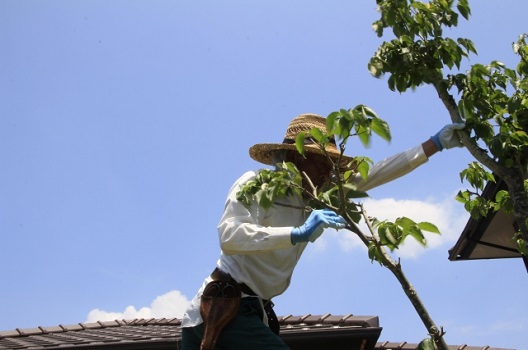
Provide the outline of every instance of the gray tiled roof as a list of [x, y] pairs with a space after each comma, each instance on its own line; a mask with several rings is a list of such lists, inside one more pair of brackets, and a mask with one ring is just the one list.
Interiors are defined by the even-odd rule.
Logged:
[[[42, 327], [4, 331], [0, 331], [0, 350], [29, 350], [72, 349], [76, 350], [93, 349], [160, 349], [171, 348], [175, 349], [181, 338], [181, 319], [145, 319], [123, 320]], [[338, 334], [374, 334], [376, 340], [381, 330], [376, 316], [356, 316], [350, 315], [338, 316], [327, 314], [316, 316], [309, 315], [301, 316], [290, 316], [279, 317], [282, 338], [293, 340], [316, 335], [320, 337], [334, 337]], [[398, 349], [403, 350], [415, 350], [418, 344], [379, 342], [375, 345], [377, 350]], [[499, 350], [498, 348], [484, 347], [470, 347], [463, 345], [449, 348], [464, 350]]]
[[5, 331], [0, 332], [0, 349], [59, 349], [82, 348], [89, 346], [114, 344], [164, 342], [174, 342], [181, 337], [180, 320], [176, 319], [137, 319], [132, 321], [119, 320], [106, 322], [88, 323], [82, 323], [64, 326], [43, 327]]
[[[175, 319], [146, 319], [120, 320], [91, 323], [82, 323], [71, 325], [62, 325], [50, 327], [41, 327], [26, 329], [18, 329], [7, 331], [0, 331], [0, 350], [15, 349], [29, 349], [33, 350], [46, 349], [79, 349], [99, 347], [122, 347], [128, 344], [140, 345], [143, 343], [151, 348], [156, 344], [160, 345], [164, 343], [178, 343], [181, 338], [181, 320]], [[370, 316], [333, 316], [328, 314], [321, 316], [287, 316], [278, 318], [281, 324], [281, 335], [286, 336], [301, 332], [332, 330], [338, 329], [345, 330], [359, 330], [371, 328], [381, 330], [378, 325], [378, 318]]]

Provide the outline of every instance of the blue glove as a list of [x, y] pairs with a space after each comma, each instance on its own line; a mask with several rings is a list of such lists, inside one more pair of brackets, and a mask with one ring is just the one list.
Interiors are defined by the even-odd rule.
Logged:
[[323, 209], [321, 210], [315, 210], [311, 212], [304, 224], [298, 227], [294, 227], [291, 232], [291, 240], [293, 244], [310, 241], [313, 242], [322, 234], [324, 228], [331, 227], [337, 229], [346, 227], [344, 218], [340, 216], [331, 210], [327, 209]]
[[460, 130], [465, 127], [465, 123], [452, 123], [454, 124], [449, 124], [445, 126], [437, 133], [431, 137], [431, 139], [440, 152], [445, 148], [446, 149], [456, 147], [460, 147], [464, 146], [461, 143], [456, 130]]

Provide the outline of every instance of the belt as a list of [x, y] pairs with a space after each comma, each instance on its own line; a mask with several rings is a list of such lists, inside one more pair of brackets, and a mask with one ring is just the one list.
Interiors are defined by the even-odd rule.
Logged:
[[258, 296], [251, 288], [244, 283], [239, 283], [240, 288], [242, 293], [246, 294], [250, 296]]
[[[243, 283], [239, 283], [234, 280], [231, 275], [221, 270], [220, 270], [217, 266], [211, 275], [211, 278], [216, 281], [216, 280], [225, 279], [229, 279], [235, 283], [239, 285], [241, 292], [249, 296], [254, 296], [259, 297], [259, 295], [254, 292], [247, 284]], [[262, 299], [264, 305], [270, 304], [271, 300], [268, 300]]]

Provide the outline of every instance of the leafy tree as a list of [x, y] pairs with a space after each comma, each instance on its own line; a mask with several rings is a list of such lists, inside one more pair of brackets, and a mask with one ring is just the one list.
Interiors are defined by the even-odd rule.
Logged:
[[[465, 73], [459, 72], [462, 60], [477, 52], [472, 41], [464, 38], [452, 39], [444, 35], [444, 28], [456, 26], [460, 15], [468, 20], [471, 11], [467, 0], [433, 0], [426, 3], [412, 0], [376, 0], [381, 17], [372, 26], [379, 37], [383, 37], [386, 28], [392, 29], [393, 40], [383, 42], [370, 60], [368, 67], [374, 77], [388, 76], [388, 88], [401, 93], [430, 84], [437, 92], [452, 122], [465, 122], [466, 128], [458, 133], [464, 145], [476, 160], [459, 174], [474, 190], [461, 191], [457, 196], [474, 219], [486, 215], [491, 211], [501, 209], [514, 214], [519, 228], [515, 238], [520, 253], [526, 255], [528, 238], [528, 180], [528, 95], [528, 48], [525, 35], [521, 35], [512, 48], [521, 60], [515, 69], [508, 68], [502, 63], [494, 61], [487, 65], [475, 64]], [[302, 185], [303, 174], [291, 163], [278, 164], [275, 170], [261, 170], [256, 178], [241, 189], [237, 198], [246, 203], [256, 201], [265, 207], [271, 206], [276, 198], [296, 192], [310, 199], [309, 208], [331, 208], [347, 220], [347, 228], [356, 233], [368, 249], [368, 257], [390, 270], [397, 279], [431, 336], [421, 342], [421, 349], [447, 349], [443, 329], [438, 327], [431, 318], [416, 291], [403, 272], [399, 259], [395, 260], [390, 255], [409, 236], [423, 245], [427, 245], [422, 231], [439, 232], [431, 223], [414, 221], [406, 216], [391, 222], [370, 217], [359, 200], [368, 194], [357, 190], [352, 175], [358, 173], [366, 179], [372, 161], [366, 157], [356, 157], [348, 164], [328, 158], [333, 165], [333, 177], [321, 188], [304, 189]], [[318, 143], [325, 154], [325, 144], [336, 134], [342, 155], [350, 137], [357, 137], [366, 145], [374, 134], [390, 141], [389, 126], [371, 109], [361, 104], [352, 109], [344, 109], [331, 113], [327, 118], [327, 133], [313, 128], [308, 135], [299, 134], [296, 144], [298, 152], [304, 155], [304, 138], [309, 136]], [[495, 180], [496, 175], [505, 181], [509, 191], [502, 191], [492, 200], [481, 197], [486, 182]], [[367, 228], [365, 233], [358, 225], [363, 220]]]
[[[520, 59], [515, 69], [506, 67], [503, 63], [496, 61], [486, 64], [473, 64], [466, 73], [459, 72], [462, 60], [477, 52], [472, 40], [464, 38], [454, 39], [444, 36], [444, 28], [457, 26], [460, 13], [467, 20], [471, 13], [468, 0], [459, 0], [455, 7], [455, 0], [437, 0], [426, 3], [412, 0], [376, 0], [381, 17], [372, 26], [380, 38], [386, 29], [391, 27], [394, 38], [381, 44], [369, 63], [369, 70], [376, 78], [387, 74], [389, 88], [394, 91], [403, 92], [424, 85], [433, 85], [453, 122], [465, 122], [466, 128], [458, 133], [464, 145], [476, 160], [459, 174], [474, 190], [461, 191], [457, 197], [474, 219], [483, 216], [489, 212], [502, 209], [513, 214], [519, 227], [515, 239], [519, 252], [526, 257], [528, 250], [528, 95], [528, 47], [526, 43], [527, 34], [522, 34], [513, 45], [513, 51]], [[496, 175], [507, 183], [508, 191], [500, 191], [494, 199], [486, 199], [480, 196], [487, 181], [495, 181]], [[458, 94], [453, 97], [453, 89]]]

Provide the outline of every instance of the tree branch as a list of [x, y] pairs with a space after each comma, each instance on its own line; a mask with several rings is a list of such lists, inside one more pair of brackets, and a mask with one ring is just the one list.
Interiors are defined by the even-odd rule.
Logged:
[[[502, 178], [507, 175], [507, 170], [490, 157], [487, 151], [481, 148], [470, 138], [468, 133], [462, 130], [456, 130], [457, 133], [462, 143], [474, 158], [500, 177]], [[457, 104], [452, 95], [448, 93], [446, 84], [440, 72], [432, 79], [432, 83], [440, 99], [446, 108], [453, 123], [457, 123], [464, 122], [459, 112]]]

